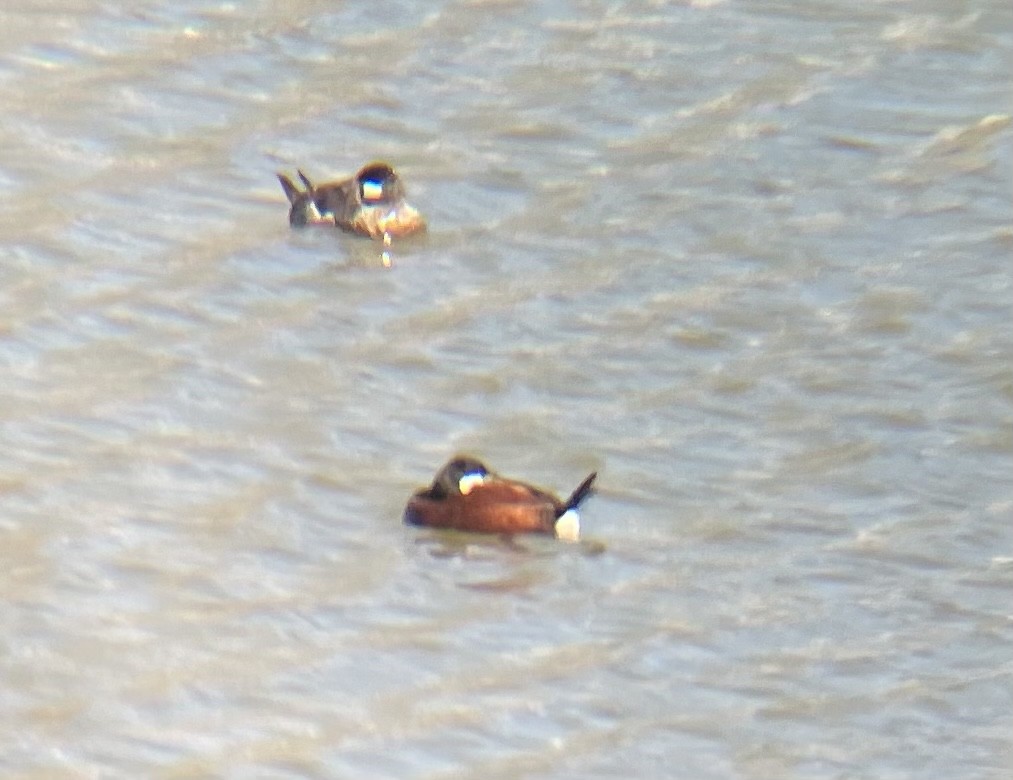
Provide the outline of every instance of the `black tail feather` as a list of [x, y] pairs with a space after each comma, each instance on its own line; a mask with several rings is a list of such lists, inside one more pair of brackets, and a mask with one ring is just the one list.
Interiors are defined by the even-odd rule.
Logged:
[[279, 173], [277, 177], [281, 184], [288, 200], [293, 205], [303, 194], [296, 186], [286, 175]]
[[593, 493], [593, 484], [597, 476], [597, 472], [591, 472], [573, 492], [564, 504], [563, 512], [576, 508]]
[[315, 187], [301, 170], [297, 170], [298, 175], [301, 181], [308, 191], [311, 192], [315, 189]]

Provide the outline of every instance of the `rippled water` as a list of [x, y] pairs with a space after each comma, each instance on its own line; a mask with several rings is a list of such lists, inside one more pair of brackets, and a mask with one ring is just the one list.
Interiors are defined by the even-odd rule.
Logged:
[[[672, 777], [703, 778], [1006, 777], [1013, 733], [1013, 484], [1013, 329], [1010, 322], [1013, 168], [1009, 74], [1013, 19], [1007, 3], [476, 2], [396, 3], [106, 3], [9, 2], [0, 13], [0, 772], [6, 777]], [[600, 492], [584, 510], [584, 544], [450, 537], [401, 525], [404, 499], [456, 450], [473, 451], [501, 471], [567, 493], [591, 468], [600, 470]], [[345, 175], [373, 157], [395, 163], [432, 228], [426, 237], [396, 244], [387, 270], [376, 244], [328, 230], [291, 232], [275, 170], [302, 167], [313, 179]]]

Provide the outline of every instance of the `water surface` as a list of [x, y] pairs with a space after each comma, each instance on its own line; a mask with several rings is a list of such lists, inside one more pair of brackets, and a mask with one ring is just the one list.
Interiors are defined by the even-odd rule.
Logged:
[[[1011, 305], [1011, 16], [1006, 3], [456, 2], [386, 4], [145, 2], [127, 9], [84, 0], [7, 4], [0, 13], [0, 101], [0, 769], [5, 777], [739, 778], [1006, 777], [1010, 757], [1013, 402]], [[597, 468], [601, 491], [584, 509], [585, 544], [450, 537], [401, 525], [404, 499], [456, 450], [472, 451], [500, 470], [564, 493]], [[314, 178], [346, 175], [373, 157], [393, 162], [432, 225], [428, 236], [396, 244], [387, 270], [376, 244], [328, 230], [291, 232], [275, 171], [301, 168]]]

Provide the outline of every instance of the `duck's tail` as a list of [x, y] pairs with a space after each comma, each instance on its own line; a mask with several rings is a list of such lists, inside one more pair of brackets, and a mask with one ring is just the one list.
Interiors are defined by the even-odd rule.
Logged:
[[591, 472], [573, 492], [564, 504], [564, 512], [576, 508], [593, 493], [593, 484], [597, 476], [597, 472]]
[[556, 537], [563, 540], [577, 542], [580, 537], [580, 520], [578, 508], [581, 503], [593, 493], [593, 483], [598, 475], [593, 471], [577, 488], [566, 501], [556, 520], [554, 528]]
[[290, 204], [295, 204], [298, 199], [305, 194], [300, 190], [296, 186], [289, 177], [282, 173], [278, 173], [277, 177], [281, 185]]

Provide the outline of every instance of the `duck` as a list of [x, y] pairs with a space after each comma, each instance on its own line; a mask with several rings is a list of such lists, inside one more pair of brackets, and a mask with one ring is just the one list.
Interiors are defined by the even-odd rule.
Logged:
[[407, 202], [404, 184], [394, 169], [387, 162], [375, 161], [364, 166], [352, 177], [316, 185], [300, 170], [296, 172], [303, 189], [284, 173], [276, 174], [290, 204], [289, 221], [291, 226], [320, 225], [336, 226], [350, 232], [389, 242], [389, 238], [404, 236], [426, 230], [426, 222], [419, 212]]
[[590, 473], [564, 502], [546, 490], [519, 481], [502, 477], [488, 469], [480, 460], [468, 455], [457, 455], [441, 468], [429, 486], [414, 493], [409, 499], [404, 512], [404, 521], [412, 525], [493, 534], [511, 535], [525, 533], [545, 534], [569, 541], [578, 541], [580, 532], [579, 505], [592, 494], [597, 472]]

